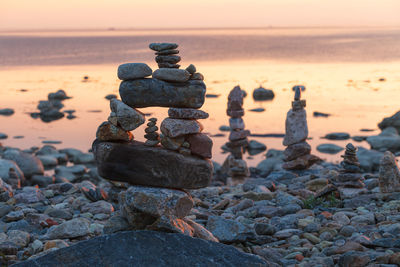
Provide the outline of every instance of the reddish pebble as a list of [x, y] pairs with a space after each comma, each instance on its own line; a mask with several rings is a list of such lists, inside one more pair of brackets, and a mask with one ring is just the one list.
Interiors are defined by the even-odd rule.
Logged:
[[333, 216], [330, 212], [324, 211], [320, 213], [322, 214], [320, 215], [322, 215], [327, 219], [329, 219]]
[[298, 261], [302, 261], [304, 258], [305, 257], [301, 254], [299, 254], [295, 256], [295, 259]]

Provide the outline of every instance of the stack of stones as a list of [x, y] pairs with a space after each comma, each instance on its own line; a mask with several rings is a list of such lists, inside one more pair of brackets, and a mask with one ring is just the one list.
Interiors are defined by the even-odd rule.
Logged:
[[360, 165], [356, 153], [357, 149], [350, 143], [346, 145], [345, 155], [342, 155], [343, 160], [340, 164], [342, 168], [339, 173], [334, 182], [337, 187], [352, 188], [364, 188], [365, 184], [361, 181], [362, 179]]
[[[143, 63], [127, 63], [118, 67], [118, 77], [122, 80], [119, 91], [122, 101], [115, 99], [110, 100], [111, 112], [109, 119], [99, 127], [93, 146], [93, 151], [98, 169], [99, 175], [106, 179], [129, 183], [131, 186], [119, 196], [122, 215], [128, 221], [132, 229], [147, 229], [182, 233], [196, 236], [196, 231], [202, 233], [209, 232], [186, 217], [193, 206], [193, 201], [191, 197], [185, 190], [207, 187], [211, 182], [213, 166], [210, 160], [211, 156], [212, 142], [209, 137], [201, 133], [203, 128], [197, 120], [208, 118], [208, 113], [198, 110], [205, 102], [206, 84], [200, 79], [192, 79], [195, 72], [194, 66], [189, 66], [190, 71], [179, 69], [177, 58], [173, 60], [166, 57], [177, 54], [177, 44], [161, 43], [159, 44], [150, 44], [150, 48], [157, 51], [158, 55], [156, 59], [160, 67], [153, 73], [149, 66]], [[146, 143], [136, 141], [130, 132], [146, 122], [144, 116], [137, 108], [154, 107], [169, 107], [168, 116], [161, 124], [162, 136], [157, 133], [156, 118], [150, 118], [145, 131]], [[153, 78], [145, 78], [152, 74]], [[162, 146], [158, 145], [160, 141]]]
[[307, 117], [305, 108], [306, 104], [306, 100], [301, 100], [301, 88], [296, 86], [294, 100], [292, 103], [292, 107], [287, 114], [285, 128], [286, 132], [282, 145], [287, 146], [284, 152], [284, 159], [285, 163], [281, 166], [285, 169], [290, 170], [302, 170], [308, 168], [321, 159], [311, 154], [311, 146], [306, 141], [308, 134]]
[[248, 145], [248, 141], [247, 137], [251, 134], [248, 130], [245, 130], [245, 126], [244, 122], [242, 118], [244, 116], [243, 103], [243, 92], [239, 86], [233, 88], [228, 96], [228, 100], [227, 115], [230, 117], [229, 122], [231, 130], [229, 137], [229, 142], [225, 145], [230, 149], [231, 155], [228, 156], [226, 163], [228, 166], [228, 174], [234, 183], [240, 182], [244, 180], [244, 178], [249, 177], [250, 173], [246, 163], [242, 158], [244, 148]]

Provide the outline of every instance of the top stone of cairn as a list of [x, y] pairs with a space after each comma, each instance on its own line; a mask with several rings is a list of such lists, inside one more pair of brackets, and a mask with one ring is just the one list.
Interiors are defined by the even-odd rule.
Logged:
[[158, 52], [161, 51], [165, 50], [176, 49], [178, 46], [178, 44], [174, 43], [151, 43], [149, 46], [149, 48], [153, 50]]

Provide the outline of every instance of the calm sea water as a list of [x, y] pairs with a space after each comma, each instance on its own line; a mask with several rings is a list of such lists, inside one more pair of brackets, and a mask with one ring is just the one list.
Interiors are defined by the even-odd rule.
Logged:
[[[303, 84], [308, 88], [302, 97], [306, 98], [311, 143], [316, 154], [331, 161], [336, 161], [340, 157], [317, 153], [314, 148], [321, 143], [333, 143], [344, 146], [348, 141], [330, 141], [320, 138], [328, 132], [344, 131], [354, 135], [377, 134], [378, 131], [366, 133], [359, 130], [365, 128], [376, 129], [378, 121], [400, 109], [399, 101], [400, 83], [400, 29], [393, 28], [323, 29], [318, 28], [278, 29], [265, 29], [170, 30], [100, 31], [42, 32], [0, 32], [0, 108], [11, 107], [17, 112], [11, 117], [0, 116], [0, 132], [10, 135], [2, 144], [25, 148], [40, 144], [44, 140], [59, 140], [64, 142], [57, 147], [75, 147], [85, 150], [89, 149], [98, 125], [107, 118], [109, 112], [108, 101], [103, 97], [110, 93], [118, 94], [119, 81], [116, 76], [116, 70], [119, 64], [127, 62], [146, 62], [155, 70], [154, 54], [148, 48], [149, 42], [179, 42], [183, 68], [192, 63], [205, 75], [208, 93], [220, 95], [216, 98], [208, 98], [202, 109], [210, 113], [210, 118], [204, 121], [205, 131], [214, 134], [221, 133], [218, 127], [229, 123], [225, 112], [228, 92], [237, 84], [249, 93], [244, 102], [246, 127], [254, 133], [284, 133], [284, 121], [293, 96], [290, 88], [296, 84]], [[62, 88], [74, 98], [64, 101], [65, 109], [75, 109], [78, 118], [71, 120], [63, 119], [50, 123], [31, 118], [28, 113], [35, 111], [39, 100], [45, 100], [48, 93]], [[257, 102], [252, 99], [252, 91], [261, 85], [274, 90], [276, 96], [273, 101]], [[220, 148], [227, 140], [227, 136], [214, 138], [214, 159], [221, 163], [226, 158]], [[281, 138], [251, 138], [266, 144], [268, 148], [283, 149]], [[141, 110], [162, 119], [168, 115], [165, 108], [147, 108]], [[328, 118], [316, 118], [311, 115], [315, 110], [333, 114]], [[264, 153], [248, 159], [249, 165], [254, 167], [263, 157]], [[143, 126], [133, 132], [137, 139], [143, 140]], [[266, 109], [259, 114], [248, 110], [261, 107]], [[81, 82], [84, 75], [90, 76], [88, 82]], [[366, 142], [356, 144], [368, 147]], [[20, 139], [12, 138], [21, 135], [25, 137]]]

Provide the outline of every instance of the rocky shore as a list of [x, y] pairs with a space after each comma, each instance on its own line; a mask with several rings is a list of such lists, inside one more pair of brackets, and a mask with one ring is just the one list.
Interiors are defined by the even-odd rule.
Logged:
[[[56, 266], [60, 263], [70, 267], [89, 262], [96, 266], [95, 258], [102, 257], [102, 264], [127, 260], [127, 252], [137, 254], [136, 262], [158, 265], [201, 264], [212, 266], [348, 266], [391, 267], [400, 266], [400, 173], [394, 154], [399, 151], [398, 114], [379, 123], [382, 134], [368, 138], [372, 149], [359, 148], [350, 143], [346, 146], [341, 164], [328, 163], [312, 155], [310, 146], [307, 142], [308, 132], [305, 100], [300, 99], [301, 88], [294, 88], [295, 98], [287, 115], [284, 151], [269, 149], [264, 160], [255, 168], [248, 168], [242, 157], [250, 145], [243, 119], [243, 95], [239, 87], [235, 87], [229, 97], [227, 110], [231, 131], [228, 144], [231, 154], [226, 167], [210, 160], [212, 143], [198, 120], [209, 118], [209, 113], [199, 110], [205, 101], [206, 86], [193, 64], [180, 70], [178, 44], [159, 43], [149, 45], [155, 52], [159, 69], [153, 72], [145, 63], [129, 63], [119, 66], [118, 77], [122, 80], [120, 88], [121, 101], [114, 98], [110, 100], [110, 116], [99, 126], [92, 150], [85, 152], [73, 148], [59, 149], [49, 145], [22, 150], [12, 147], [0, 146], [0, 257], [1, 265], [32, 266]], [[169, 107], [168, 116], [158, 127], [156, 118], [149, 118], [145, 132], [146, 142], [138, 142], [130, 131], [145, 123], [145, 116], [137, 108], [153, 106]], [[153, 263], [146, 262], [143, 252], [159, 255]], [[53, 96], [42, 106], [54, 105]], [[101, 246], [104, 255], [93, 249]], [[163, 245], [169, 253], [158, 250]]]

